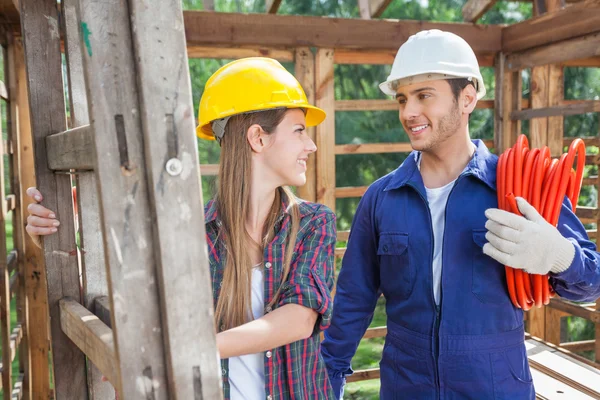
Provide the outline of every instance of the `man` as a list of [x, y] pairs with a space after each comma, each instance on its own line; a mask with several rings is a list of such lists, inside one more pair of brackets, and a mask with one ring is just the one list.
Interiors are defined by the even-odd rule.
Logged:
[[414, 150], [399, 168], [372, 184], [362, 199], [357, 209], [338, 281], [331, 327], [325, 333], [322, 349], [334, 391], [341, 397], [346, 376], [352, 374], [351, 359], [363, 334], [370, 323], [377, 300], [382, 293], [386, 297], [387, 334], [381, 362], [381, 399], [533, 399], [535, 395], [525, 349], [522, 310], [512, 306], [506, 287], [503, 262], [533, 273], [550, 273], [552, 286], [561, 297], [574, 300], [595, 300], [600, 294], [600, 257], [567, 203], [563, 205], [558, 229], [545, 222], [525, 200], [518, 199], [523, 218], [497, 209], [496, 176], [497, 158], [478, 140], [471, 141], [468, 129], [469, 115], [486, 92], [474, 52], [465, 41], [452, 33], [430, 30], [415, 34], [399, 49], [387, 81], [379, 85], [384, 93], [395, 96], [399, 104], [399, 117]]

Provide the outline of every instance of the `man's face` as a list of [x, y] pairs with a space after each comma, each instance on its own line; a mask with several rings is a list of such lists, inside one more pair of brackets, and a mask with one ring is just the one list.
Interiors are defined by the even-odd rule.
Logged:
[[458, 104], [453, 95], [449, 83], [445, 80], [431, 81], [402, 86], [397, 89], [396, 98], [399, 104], [399, 119], [408, 135], [413, 149], [424, 152], [433, 151], [457, 132], [461, 126], [461, 114]]

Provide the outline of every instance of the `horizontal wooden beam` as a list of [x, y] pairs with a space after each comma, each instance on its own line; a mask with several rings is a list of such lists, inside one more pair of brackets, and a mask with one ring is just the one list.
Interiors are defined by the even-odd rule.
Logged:
[[119, 369], [114, 343], [112, 330], [96, 316], [79, 303], [71, 299], [64, 298], [60, 300], [60, 321], [62, 330], [69, 338], [94, 364], [113, 385], [119, 381], [117, 374]]
[[375, 368], [373, 369], [369, 369], [356, 371], [351, 375], [345, 378], [347, 383], [362, 381], [374, 379], [380, 379], [380, 368]]
[[594, 185], [594, 186], [598, 184], [598, 177], [596, 176], [590, 176], [592, 177], [584, 178], [583, 177], [582, 184], [583, 186], [590, 185]]
[[578, 115], [593, 112], [600, 112], [600, 101], [596, 100], [590, 100], [588, 101], [579, 103], [533, 109], [516, 110], [511, 112], [510, 116], [512, 120], [526, 120], [536, 118], [541, 118], [553, 116], [561, 116]]
[[589, 34], [600, 30], [600, 0], [588, 0], [554, 12], [550, 12], [507, 27], [502, 30], [502, 52], [511, 53], [546, 45]]
[[373, 338], [382, 337], [386, 336], [387, 332], [387, 327], [385, 326], [381, 326], [383, 327], [376, 327], [367, 329], [364, 336], [363, 335], [363, 339], [368, 339]]
[[579, 206], [576, 210], [576, 214], [578, 218], [582, 219], [591, 220], [597, 220], [598, 214], [598, 209], [594, 207], [590, 207]]
[[475, 22], [485, 14], [496, 2], [496, 0], [468, 0], [464, 5], [462, 9], [463, 20], [466, 22]]
[[202, 176], [214, 176], [218, 175], [219, 168], [219, 164], [200, 164], [200, 171]]
[[600, 57], [596, 56], [597, 57], [590, 57], [581, 59], [569, 60], [562, 62], [561, 65], [565, 67], [589, 67], [596, 68], [600, 67]]
[[439, 29], [456, 33], [469, 43], [476, 53], [495, 54], [501, 50], [501, 25], [481, 25], [454, 23], [441, 23], [406, 20], [362, 20], [358, 19], [260, 14], [247, 14], [194, 11], [184, 11], [184, 21], [187, 44], [195, 46], [214, 45], [241, 46], [252, 45], [272, 47], [288, 47], [307, 46], [338, 49], [385, 49], [397, 51], [399, 44], [403, 43], [413, 34], [425, 29]]
[[49, 168], [54, 171], [83, 170], [93, 170], [95, 163], [95, 154], [93, 150], [93, 133], [90, 124], [80, 127], [55, 134], [46, 137], [46, 148]]
[[338, 231], [337, 234], [337, 240], [340, 241], [347, 241], [349, 236], [350, 231], [348, 230], [344, 230], [346, 231]]
[[593, 351], [594, 349], [595, 344], [595, 340], [593, 339], [591, 340], [586, 340], [573, 342], [569, 342], [561, 343], [560, 346], [561, 347], [567, 350], [574, 352]]
[[275, 59], [282, 62], [294, 62], [294, 50], [260, 47], [238, 47], [234, 48], [230, 47], [206, 46], [188, 46], [187, 49], [188, 58], [221, 59], [234, 59], [250, 57], [267, 57]]
[[20, 24], [20, 8], [18, 0], [0, 0], [0, 15], [2, 15], [3, 22], [6, 22], [12, 24], [16, 24], [16, 25]]
[[334, 256], [340, 258], [344, 256], [346, 249], [347, 248], [336, 248], [334, 252]]
[[335, 100], [335, 110], [338, 111], [398, 111], [399, 107], [398, 102], [394, 100]]
[[340, 187], [335, 189], [335, 197], [338, 198], [347, 198], [362, 197], [366, 191], [368, 187], [369, 186], [362, 186], [358, 187]]
[[564, 300], [553, 298], [550, 302], [549, 306], [553, 308], [587, 320], [597, 324], [600, 323], [600, 310], [594, 310], [593, 308], [580, 305], [568, 302]]
[[[577, 138], [582, 140], [586, 146], [596, 146], [600, 145], [600, 140], [599, 138], [595, 136], [590, 136], [592, 137], [578, 137], [580, 138]], [[563, 146], [570, 146], [574, 139], [577, 139], [574, 137], [564, 137], [563, 140]]]
[[346, 154], [363, 154], [386, 153], [411, 152], [412, 148], [410, 143], [370, 143], [366, 144], [351, 144], [335, 145], [335, 155]]
[[569, 60], [593, 57], [600, 55], [600, 46], [598, 46], [600, 39], [600, 33], [596, 33], [560, 42], [537, 48], [517, 53], [512, 54], [507, 57], [506, 66], [508, 71], [516, 71], [541, 65], [560, 63]]

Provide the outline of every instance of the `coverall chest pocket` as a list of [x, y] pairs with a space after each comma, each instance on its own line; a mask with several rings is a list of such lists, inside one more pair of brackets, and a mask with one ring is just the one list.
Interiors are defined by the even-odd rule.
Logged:
[[482, 303], [495, 304], [507, 303], [510, 301], [506, 285], [505, 270], [503, 265], [483, 253], [483, 247], [487, 240], [485, 236], [487, 229], [473, 229], [472, 234], [473, 241], [472, 262], [472, 292]]
[[380, 275], [381, 283], [384, 293], [389, 293], [404, 299], [408, 298], [412, 293], [415, 281], [415, 268], [411, 264], [409, 246], [409, 235], [406, 233], [382, 233], [379, 237], [378, 253], [380, 264]]

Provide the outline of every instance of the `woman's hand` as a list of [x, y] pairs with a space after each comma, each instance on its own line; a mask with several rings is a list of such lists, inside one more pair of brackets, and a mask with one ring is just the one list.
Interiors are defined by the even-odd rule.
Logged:
[[39, 204], [43, 199], [42, 195], [35, 187], [29, 187], [26, 192], [27, 196], [31, 198], [36, 203], [29, 204], [28, 209], [29, 215], [27, 219], [26, 231], [38, 247], [41, 247], [41, 243], [40, 236], [50, 235], [56, 232], [60, 222], [57, 220], [54, 212]]

